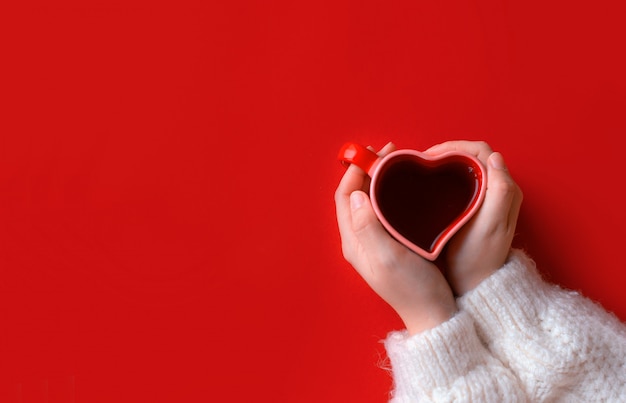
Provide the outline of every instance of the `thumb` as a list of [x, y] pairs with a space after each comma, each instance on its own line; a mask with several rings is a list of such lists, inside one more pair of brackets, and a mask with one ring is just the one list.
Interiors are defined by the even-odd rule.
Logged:
[[393, 241], [378, 219], [374, 211], [368, 196], [363, 191], [354, 191], [350, 196], [350, 202], [352, 218], [352, 230], [368, 255], [373, 256], [379, 256], [392, 250]]

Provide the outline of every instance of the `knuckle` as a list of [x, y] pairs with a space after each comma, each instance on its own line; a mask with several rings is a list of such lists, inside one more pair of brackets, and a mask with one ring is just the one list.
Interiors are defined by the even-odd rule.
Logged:
[[335, 203], [339, 203], [342, 199], [344, 196], [340, 185], [339, 187], [337, 187], [334, 193], [334, 199]]
[[348, 263], [353, 264], [354, 260], [354, 254], [352, 246], [346, 243], [347, 242], [342, 242], [342, 254], [344, 258]]
[[355, 217], [354, 216], [352, 224], [353, 230], [353, 231], [357, 237], [361, 237], [362, 235], [366, 234], [371, 227], [371, 223], [365, 220]]
[[490, 187], [492, 191], [503, 197], [512, 196], [517, 193], [519, 188], [511, 178], [508, 177], [498, 181], [494, 181], [494, 182]]
[[479, 148], [485, 150], [490, 151], [492, 150], [490, 145], [485, 141], [484, 140], [480, 140], [476, 142], [476, 144]]
[[516, 194], [520, 203], [524, 200], [524, 194], [520, 187], [516, 185]]
[[372, 228], [373, 222], [366, 215], [362, 210], [357, 212], [353, 215], [352, 224], [352, 229], [356, 236], [359, 237], [363, 235], [368, 233]]
[[387, 269], [387, 270], [391, 270], [397, 267], [398, 265], [398, 257], [395, 255], [391, 253], [380, 253], [377, 258], [377, 264]]

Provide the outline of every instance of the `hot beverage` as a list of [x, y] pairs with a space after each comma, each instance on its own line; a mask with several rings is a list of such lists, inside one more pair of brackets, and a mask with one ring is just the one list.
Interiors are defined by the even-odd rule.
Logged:
[[382, 173], [375, 190], [381, 212], [392, 226], [407, 239], [427, 251], [432, 251], [438, 239], [445, 234], [446, 230], [470, 208], [480, 185], [476, 170], [466, 163], [452, 162], [431, 167], [420, 165], [409, 159], [391, 162]]

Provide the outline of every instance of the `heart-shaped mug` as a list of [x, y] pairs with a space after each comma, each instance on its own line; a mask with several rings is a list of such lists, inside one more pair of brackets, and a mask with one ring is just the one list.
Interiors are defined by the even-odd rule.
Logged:
[[378, 218], [384, 227], [394, 238], [413, 251], [426, 259], [433, 261], [438, 257], [445, 245], [452, 237], [478, 210], [485, 196], [487, 176], [485, 168], [477, 158], [467, 153], [453, 151], [434, 156], [407, 149], [394, 151], [383, 157], [379, 157], [375, 152], [355, 143], [347, 143], [341, 149], [338, 157], [344, 163], [357, 165], [371, 177], [369, 193], [373, 208]]

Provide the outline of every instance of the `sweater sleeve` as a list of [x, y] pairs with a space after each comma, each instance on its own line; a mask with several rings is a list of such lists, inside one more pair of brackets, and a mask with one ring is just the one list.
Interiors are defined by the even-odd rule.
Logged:
[[471, 318], [467, 313], [461, 312], [450, 320], [435, 328], [410, 337], [406, 331], [391, 332], [385, 341], [385, 345], [391, 364], [394, 381], [391, 403], [426, 402], [478, 401], [483, 402], [527, 402], [522, 389], [513, 373], [492, 356], [482, 344], [477, 335]]
[[496, 358], [514, 372], [531, 401], [626, 402], [626, 327], [616, 317], [576, 292], [567, 291], [543, 281], [536, 269], [533, 261], [519, 250], [514, 250], [505, 266], [470, 292], [458, 300], [459, 307], [473, 318], [478, 336]]

